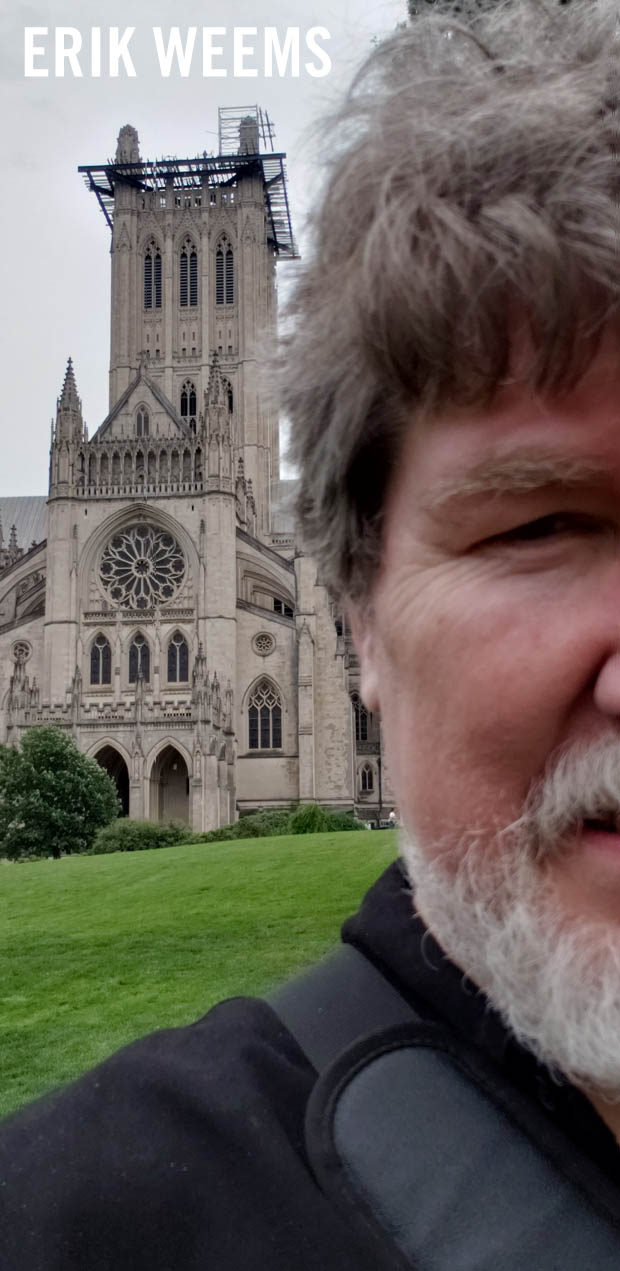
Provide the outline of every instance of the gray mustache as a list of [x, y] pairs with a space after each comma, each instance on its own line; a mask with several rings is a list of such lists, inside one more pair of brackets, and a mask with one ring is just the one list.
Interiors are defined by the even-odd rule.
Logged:
[[587, 822], [598, 822], [603, 827], [620, 832], [620, 737], [608, 734], [593, 742], [577, 744], [555, 753], [542, 777], [530, 789], [520, 817], [504, 831], [505, 835], [526, 833], [537, 857], [563, 851], [567, 841]]

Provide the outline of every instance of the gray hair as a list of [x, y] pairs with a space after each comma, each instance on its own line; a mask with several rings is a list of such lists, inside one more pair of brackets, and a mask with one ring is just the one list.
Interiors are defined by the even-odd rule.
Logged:
[[350, 599], [367, 594], [380, 555], [382, 508], [406, 426], [447, 406], [488, 406], [508, 373], [516, 316], [525, 317], [533, 351], [522, 381], [536, 391], [563, 392], [573, 387], [590, 364], [605, 326], [620, 315], [620, 191], [617, 0], [576, 0], [561, 8], [555, 0], [502, 0], [497, 4], [464, 7], [442, 0], [375, 49], [357, 75], [330, 129], [331, 155], [323, 201], [314, 223], [314, 249], [289, 306], [289, 328], [281, 349], [283, 406], [291, 422], [291, 457], [300, 470], [297, 511], [304, 545], [317, 557], [323, 582]]

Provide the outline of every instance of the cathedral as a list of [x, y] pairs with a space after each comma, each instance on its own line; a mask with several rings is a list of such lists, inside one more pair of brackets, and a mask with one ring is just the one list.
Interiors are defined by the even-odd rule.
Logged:
[[191, 159], [141, 160], [136, 129], [122, 127], [114, 161], [80, 170], [111, 231], [111, 332], [108, 415], [88, 436], [78, 391], [79, 369], [68, 362], [52, 425], [48, 497], [0, 498], [0, 744], [17, 745], [27, 728], [50, 724], [70, 732], [80, 750], [96, 759], [115, 779], [125, 816], [185, 822], [196, 830], [213, 829], [251, 811], [310, 800], [356, 813], [374, 824], [386, 818], [393, 801], [381, 748], [381, 725], [359, 701], [359, 669], [344, 617], [321, 584], [315, 564], [298, 542], [290, 508], [294, 482], [280, 479], [279, 422], [265, 382], [263, 356], [276, 337], [276, 264], [295, 255], [283, 155], [273, 152], [271, 129], [259, 110], [220, 111], [220, 152]]

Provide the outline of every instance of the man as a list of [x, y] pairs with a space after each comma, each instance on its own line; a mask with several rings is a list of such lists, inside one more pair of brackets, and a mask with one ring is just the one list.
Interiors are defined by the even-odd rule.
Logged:
[[[51, 1101], [27, 1110], [5, 1128], [2, 1162], [4, 1268], [64, 1268], [312, 1268], [612, 1266], [620, 1256], [620, 834], [620, 279], [617, 123], [618, 46], [615, 2], [576, 0], [564, 8], [519, 0], [465, 14], [435, 10], [377, 49], [353, 86], [334, 135], [340, 139], [316, 227], [316, 249], [297, 293], [284, 359], [296, 368], [283, 390], [301, 475], [299, 507], [303, 534], [332, 589], [346, 598], [360, 659], [363, 701], [381, 714], [399, 808], [404, 862], [381, 878], [343, 932], [418, 1018], [380, 1034], [373, 1051], [408, 1061], [428, 1049], [432, 1084], [380, 1081], [378, 1098], [353, 1083], [351, 1169], [340, 1169], [324, 1130], [351, 1076], [351, 1053], [367, 1076], [367, 1040], [332, 1064], [328, 1098], [308, 1055], [269, 1004], [242, 1000], [223, 1004], [193, 1026], [136, 1043]], [[572, 1221], [568, 1250], [555, 1244]]]

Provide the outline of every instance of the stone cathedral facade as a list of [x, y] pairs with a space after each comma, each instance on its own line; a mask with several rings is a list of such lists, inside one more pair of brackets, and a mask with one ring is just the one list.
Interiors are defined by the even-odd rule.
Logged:
[[316, 566], [298, 545], [287, 504], [293, 483], [279, 480], [279, 425], [262, 378], [262, 360], [276, 330], [276, 261], [294, 254], [282, 156], [261, 152], [259, 111], [230, 119], [218, 155], [143, 163], [135, 128], [122, 128], [114, 162], [82, 171], [112, 230], [109, 414], [88, 437], [71, 359], [67, 366], [52, 428], [48, 497], [0, 500], [0, 742], [13, 746], [30, 727], [52, 724], [70, 731], [80, 749], [98, 760], [117, 782], [125, 813], [135, 818], [184, 820], [195, 829], [211, 829], [251, 810], [309, 800], [351, 809], [371, 820], [388, 813], [392, 797], [381, 753], [380, 727], [359, 702], [357, 665], [344, 620], [318, 579]]

